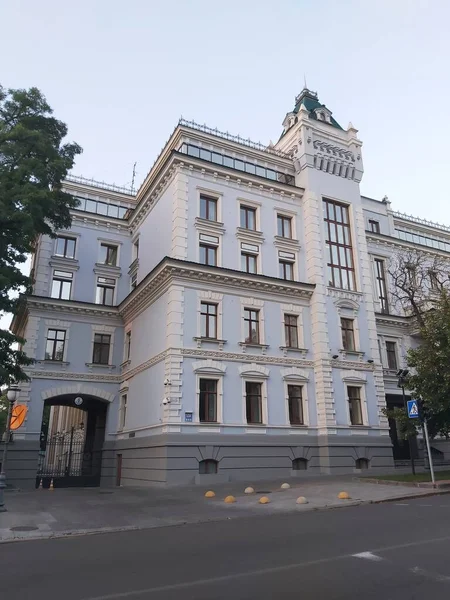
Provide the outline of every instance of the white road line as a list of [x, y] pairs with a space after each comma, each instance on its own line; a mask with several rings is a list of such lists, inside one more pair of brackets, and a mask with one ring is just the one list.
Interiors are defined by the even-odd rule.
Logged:
[[379, 562], [385, 560], [381, 557], [371, 552], [363, 552], [356, 554], [352, 555], [353, 557], [358, 558], [365, 559], [377, 562]]
[[[114, 600], [124, 598], [130, 598], [134, 596], [147, 595], [154, 593], [176, 590], [198, 586], [224, 582], [236, 579], [255, 576], [259, 576], [317, 565], [329, 563], [353, 557], [353, 554], [345, 554], [332, 557], [280, 566], [267, 569], [230, 574], [222, 576], [173, 584], [168, 584], [155, 587], [108, 594], [92, 597], [86, 597], [81, 600]], [[418, 546], [446, 541], [450, 541], [450, 535], [445, 537], [435, 538], [400, 544], [374, 549], [374, 552], [379, 552], [396, 551], [405, 548]]]
[[394, 505], [399, 506], [409, 506], [409, 504], [405, 503], [397, 503]]
[[433, 581], [439, 582], [443, 582], [450, 583], [450, 577], [428, 571], [419, 567], [414, 567], [409, 570], [416, 575], [422, 576]]

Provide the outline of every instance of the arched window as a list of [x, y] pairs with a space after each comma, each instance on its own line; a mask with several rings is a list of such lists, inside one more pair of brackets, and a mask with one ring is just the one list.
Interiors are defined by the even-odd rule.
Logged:
[[359, 470], [365, 470], [369, 468], [369, 460], [365, 458], [360, 458], [355, 461], [355, 468]]
[[297, 458], [293, 460], [292, 461], [292, 470], [298, 471], [301, 470], [307, 470], [307, 460], [303, 458]]
[[199, 474], [217, 474], [218, 470], [218, 461], [211, 459], [207, 459], [199, 462]]

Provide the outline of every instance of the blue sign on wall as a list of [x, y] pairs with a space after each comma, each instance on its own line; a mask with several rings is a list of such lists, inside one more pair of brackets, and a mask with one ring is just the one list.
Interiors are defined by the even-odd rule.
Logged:
[[193, 413], [191, 412], [185, 412], [185, 422], [192, 422], [193, 418]]
[[418, 418], [419, 416], [419, 409], [417, 400], [409, 400], [408, 402], [407, 400], [407, 405], [408, 417], [411, 418]]

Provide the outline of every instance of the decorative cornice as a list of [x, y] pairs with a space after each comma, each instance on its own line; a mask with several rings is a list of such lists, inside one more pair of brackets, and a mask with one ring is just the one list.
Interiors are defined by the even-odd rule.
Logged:
[[375, 315], [377, 325], [385, 325], [398, 327], [406, 329], [410, 328], [411, 324], [412, 324], [410, 319], [411, 318], [385, 314], [377, 313]]
[[241, 290], [245, 289], [255, 292], [270, 293], [292, 298], [309, 300], [315, 288], [314, 284], [283, 280], [262, 275], [250, 274], [220, 267], [210, 267], [200, 264], [166, 257], [154, 268], [138, 286], [119, 306], [120, 313], [128, 321], [141, 312], [166, 290], [169, 284], [179, 280], [207, 284], [209, 289], [215, 284]]
[[327, 287], [326, 294], [330, 297], [335, 298], [338, 300], [346, 300], [353, 304], [360, 305], [363, 300], [364, 296], [362, 292], [351, 291], [343, 290], [335, 288]]
[[59, 372], [45, 371], [37, 371], [27, 370], [27, 374], [33, 379], [37, 378], [42, 379], [74, 380], [83, 381], [94, 381], [110, 383], [120, 383], [121, 377], [117, 375], [94, 374], [86, 373], [80, 373], [57, 371]]
[[225, 361], [231, 361], [236, 362], [284, 365], [303, 367], [313, 367], [313, 362], [300, 359], [261, 355], [257, 355], [219, 351], [199, 350], [198, 349], [182, 348], [181, 351], [182, 356], [192, 358], [196, 358], [200, 357], [218, 359]]
[[99, 305], [74, 301], [68, 300], [60, 300], [46, 297], [34, 296], [26, 296], [25, 301], [30, 309], [37, 309], [47, 311], [54, 313], [75, 314], [100, 317], [113, 318], [117, 320], [122, 320], [117, 307]]
[[145, 370], [160, 362], [164, 360], [166, 356], [170, 351], [170, 348], [154, 356], [150, 359], [134, 368], [127, 371], [120, 377], [121, 381], [126, 381]]
[[419, 244], [417, 244], [391, 236], [387, 236], [383, 234], [374, 234], [376, 233], [365, 231], [367, 241], [378, 246], [386, 248], [399, 248], [403, 250], [408, 249], [418, 250], [424, 254], [432, 256], [438, 255], [448, 259], [450, 253], [436, 248], [432, 248]]

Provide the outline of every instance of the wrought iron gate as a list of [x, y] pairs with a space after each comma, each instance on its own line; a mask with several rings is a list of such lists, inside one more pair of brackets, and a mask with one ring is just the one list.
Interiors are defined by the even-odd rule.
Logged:
[[44, 487], [49, 487], [52, 478], [55, 487], [96, 486], [100, 484], [101, 461], [101, 451], [94, 451], [86, 449], [86, 442], [83, 436], [79, 436], [73, 427], [70, 432], [55, 435], [45, 443], [45, 449], [40, 452], [38, 469], [35, 486], [39, 486], [41, 479]]

